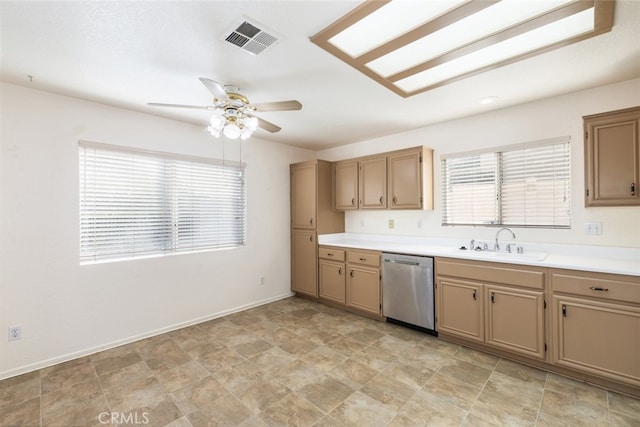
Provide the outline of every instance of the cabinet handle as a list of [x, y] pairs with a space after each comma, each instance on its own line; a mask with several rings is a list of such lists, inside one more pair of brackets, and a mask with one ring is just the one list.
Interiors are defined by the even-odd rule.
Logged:
[[332, 253], [327, 253], [327, 256], [332, 257], [335, 255]]
[[605, 288], [592, 286], [588, 289], [590, 289], [594, 291], [600, 291], [604, 292], [608, 291], [608, 288]]
[[383, 196], [380, 196], [379, 202], [381, 206], [383, 203]]
[[566, 305], [563, 304], [562, 307], [562, 311], [563, 317], [567, 317], [567, 309]]
[[360, 258], [358, 259], [362, 262], [366, 262], [366, 258]]
[[393, 196], [392, 201], [395, 206], [397, 203], [397, 196]]
[[473, 294], [472, 295], [474, 300], [477, 300], [476, 290], [473, 290]]
[[355, 206], [355, 198], [352, 198], [351, 203], [352, 206]]
[[636, 187], [635, 183], [632, 183], [631, 186], [631, 195], [635, 196], [636, 194]]
[[313, 235], [310, 235], [309, 238], [312, 243], [313, 241]]
[[313, 225], [313, 218], [310, 218], [310, 222], [309, 220], [310, 225]]
[[352, 269], [350, 272], [350, 277], [354, 278], [352, 277], [354, 277], [354, 272]]
[[339, 267], [339, 271], [338, 272], [341, 277], [342, 274], [342, 269], [343, 268]]
[[494, 303], [495, 303], [495, 296], [494, 292], [491, 292], [491, 302]]

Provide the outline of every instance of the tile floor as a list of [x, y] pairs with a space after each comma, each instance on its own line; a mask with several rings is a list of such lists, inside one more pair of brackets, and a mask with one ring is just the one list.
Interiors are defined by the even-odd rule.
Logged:
[[0, 382], [0, 426], [76, 426], [135, 425], [183, 427], [216, 426], [424, 426], [640, 426], [640, 401], [445, 342], [405, 328], [364, 318], [298, 298], [293, 297], [253, 309], [113, 349]]

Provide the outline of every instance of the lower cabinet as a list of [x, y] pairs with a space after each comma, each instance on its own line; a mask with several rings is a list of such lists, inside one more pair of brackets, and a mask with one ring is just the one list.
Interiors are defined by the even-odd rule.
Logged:
[[342, 304], [346, 303], [346, 278], [345, 252], [339, 249], [320, 247], [319, 252], [319, 298], [330, 300]]
[[291, 286], [293, 291], [314, 297], [318, 297], [317, 282], [317, 255], [316, 234], [314, 230], [294, 229], [291, 236], [292, 242], [292, 282]]
[[545, 345], [545, 320], [544, 273], [542, 269], [504, 264], [478, 263], [471, 261], [444, 259], [436, 259], [437, 330], [439, 334], [447, 334], [485, 345], [541, 360], [546, 360]]
[[552, 363], [561, 366], [600, 376], [611, 380], [623, 382], [636, 387], [640, 386], [640, 278], [558, 270], [551, 270], [552, 294], [552, 328], [553, 344]]
[[380, 262], [381, 253], [376, 251], [352, 250], [345, 250], [332, 247], [320, 246], [318, 259], [319, 273], [319, 298], [327, 302], [336, 303], [344, 308], [375, 317], [381, 317], [381, 295]]

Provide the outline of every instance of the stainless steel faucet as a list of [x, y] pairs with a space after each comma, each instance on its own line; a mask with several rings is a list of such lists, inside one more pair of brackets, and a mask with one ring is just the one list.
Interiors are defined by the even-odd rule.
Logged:
[[502, 227], [496, 232], [494, 248], [494, 251], [497, 252], [500, 250], [499, 241], [498, 242], [499, 235], [502, 231], [506, 230], [510, 232], [512, 235], [513, 239], [516, 239], [516, 235], [515, 234], [511, 229], [506, 227]]

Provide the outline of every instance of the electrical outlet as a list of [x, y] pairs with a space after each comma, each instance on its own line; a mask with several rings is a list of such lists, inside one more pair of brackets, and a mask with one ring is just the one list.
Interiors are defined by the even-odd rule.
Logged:
[[584, 226], [585, 234], [590, 235], [602, 235], [602, 222], [586, 222]]
[[393, 219], [389, 219], [388, 222], [388, 228], [393, 229], [395, 225], [395, 223]]
[[20, 326], [10, 326], [8, 329], [8, 340], [11, 341], [16, 340], [20, 340], [22, 337], [22, 327]]

